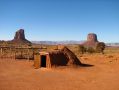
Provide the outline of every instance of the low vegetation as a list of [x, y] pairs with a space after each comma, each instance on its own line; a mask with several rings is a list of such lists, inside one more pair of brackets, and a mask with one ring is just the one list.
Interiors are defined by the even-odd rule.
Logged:
[[100, 53], [104, 54], [105, 46], [106, 48], [105, 43], [101, 42], [98, 42], [95, 47], [86, 47], [82, 45], [79, 45], [78, 48], [80, 54], [88, 53], [92, 54], [90, 53]]
[[101, 42], [100, 42], [96, 44], [96, 49], [95, 50], [96, 52], [104, 54], [104, 50], [106, 46], [105, 47], [105, 43]]

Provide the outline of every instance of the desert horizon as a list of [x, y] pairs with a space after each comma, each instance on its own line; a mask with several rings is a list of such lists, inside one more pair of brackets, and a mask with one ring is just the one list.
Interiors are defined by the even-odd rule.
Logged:
[[118, 56], [119, 50], [119, 48], [114, 46], [107, 46], [102, 42], [99, 41], [97, 35], [93, 33], [87, 35], [87, 40], [81, 44], [60, 44], [56, 45], [38, 44], [31, 43], [28, 39], [25, 38], [25, 35], [24, 30], [18, 30], [16, 32], [13, 40], [0, 42], [0, 89], [3, 90], [57, 90], [62, 90], [60, 89], [67, 90], [83, 90], [81, 89], [90, 90], [117, 90], [119, 89], [118, 85], [119, 81], [118, 74], [119, 54]]
[[119, 29], [119, 0], [0, 0], [0, 90], [119, 90]]

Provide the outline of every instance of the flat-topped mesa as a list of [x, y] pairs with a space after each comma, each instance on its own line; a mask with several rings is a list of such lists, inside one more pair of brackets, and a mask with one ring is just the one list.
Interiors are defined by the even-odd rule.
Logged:
[[87, 41], [82, 44], [85, 46], [90, 47], [94, 47], [98, 42], [97, 35], [94, 33], [89, 33], [87, 37]]
[[97, 37], [97, 35], [93, 33], [89, 33], [87, 37], [87, 41], [92, 42], [98, 42]]
[[24, 29], [19, 29], [21, 30], [16, 31], [14, 38], [12, 41], [15, 43], [32, 43], [26, 39], [25, 36]]

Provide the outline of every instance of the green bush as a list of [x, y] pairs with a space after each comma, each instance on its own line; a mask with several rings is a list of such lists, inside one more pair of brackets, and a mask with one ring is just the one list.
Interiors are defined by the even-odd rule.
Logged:
[[87, 47], [86, 52], [90, 53], [94, 53], [95, 51], [93, 47]]
[[79, 45], [78, 48], [78, 50], [80, 54], [84, 54], [86, 52], [86, 48], [82, 45]]
[[96, 52], [104, 54], [105, 44], [106, 43], [100, 42], [96, 44], [96, 51], [95, 49]]

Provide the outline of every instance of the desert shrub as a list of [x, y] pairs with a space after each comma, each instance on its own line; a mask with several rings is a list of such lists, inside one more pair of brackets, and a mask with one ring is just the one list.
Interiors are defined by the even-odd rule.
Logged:
[[84, 54], [86, 52], [86, 48], [82, 45], [79, 45], [78, 48], [78, 50], [80, 54]]
[[113, 58], [113, 56], [111, 55], [109, 55], [108, 58]]
[[96, 44], [96, 49], [95, 50], [96, 52], [104, 54], [105, 44], [106, 43], [100, 42]]
[[28, 46], [31, 47], [32, 47], [32, 43], [29, 43]]
[[92, 47], [87, 47], [86, 52], [90, 53], [94, 53], [95, 51], [96, 50]]

